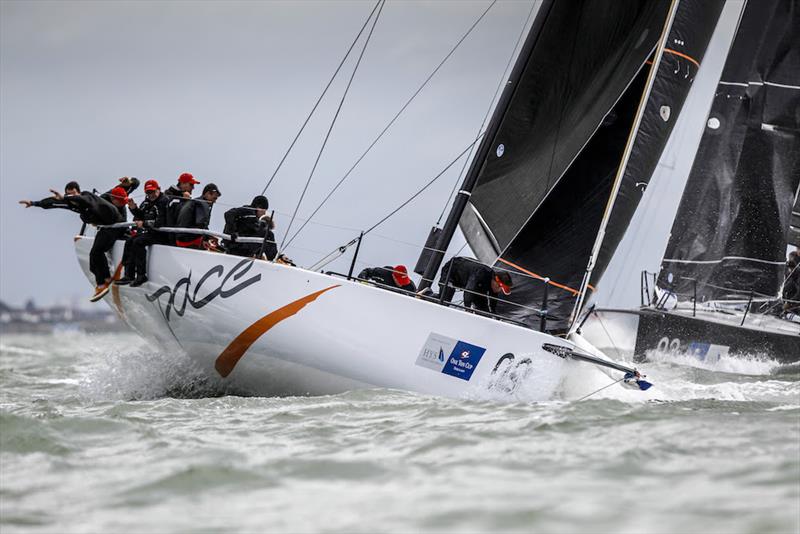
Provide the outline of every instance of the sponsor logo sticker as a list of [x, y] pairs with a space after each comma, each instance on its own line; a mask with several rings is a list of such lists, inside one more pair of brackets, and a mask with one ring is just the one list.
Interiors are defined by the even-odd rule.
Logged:
[[486, 349], [472, 344], [435, 333], [431, 333], [422, 348], [416, 361], [417, 365], [464, 380], [469, 381], [475, 368], [478, 364]]

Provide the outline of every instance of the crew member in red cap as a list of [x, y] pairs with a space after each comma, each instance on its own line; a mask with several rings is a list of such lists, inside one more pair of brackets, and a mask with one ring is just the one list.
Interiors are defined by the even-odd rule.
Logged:
[[126, 243], [123, 259], [125, 270], [125, 276], [114, 283], [121, 285], [139, 286], [147, 282], [147, 248], [154, 244], [167, 244], [166, 235], [157, 231], [159, 227], [165, 226], [168, 200], [166, 196], [161, 193], [160, 186], [156, 180], [148, 180], [144, 186], [146, 198], [138, 207], [131, 199], [129, 205], [136, 227], [136, 233]]
[[177, 185], [169, 187], [163, 194], [167, 197], [168, 203], [168, 208], [166, 218], [166, 226], [172, 227], [177, 226], [178, 215], [183, 204], [192, 198], [192, 194], [195, 185], [200, 183], [189, 173], [182, 173], [178, 179]]
[[415, 293], [417, 288], [408, 275], [407, 269], [405, 265], [397, 265], [393, 267], [391, 266], [377, 267], [364, 269], [356, 277], [362, 280], [378, 283], [382, 287], [394, 291]]
[[[81, 192], [77, 182], [68, 183], [63, 196], [56, 193], [49, 202], [41, 201], [35, 203], [30, 201], [19, 201], [27, 207], [40, 206], [46, 209], [53, 208], [63, 208], [78, 213], [83, 223], [101, 226], [107, 226], [126, 221], [127, 216], [126, 207], [128, 203], [128, 191], [133, 191], [139, 184], [138, 179], [125, 177], [119, 179], [119, 185], [101, 195], [86, 191]], [[114, 246], [115, 241], [125, 237], [126, 228], [100, 228], [96, 233], [89, 256], [90, 271], [94, 274], [96, 282], [95, 292], [90, 300], [95, 301], [103, 297], [110, 287], [111, 275], [105, 254]]]
[[445, 302], [450, 302], [456, 290], [464, 291], [464, 306], [482, 311], [496, 313], [497, 299], [511, 294], [512, 281], [508, 271], [495, 270], [473, 259], [462, 257], [455, 257], [444, 264], [441, 270], [439, 281], [440, 294]]

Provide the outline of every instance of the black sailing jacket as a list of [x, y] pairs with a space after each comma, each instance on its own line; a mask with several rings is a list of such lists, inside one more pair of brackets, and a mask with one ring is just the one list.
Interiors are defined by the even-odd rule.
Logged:
[[[205, 200], [201, 196], [182, 203], [178, 215], [176, 227], [187, 228], [208, 229], [210, 221], [213, 204]], [[197, 238], [198, 234], [178, 234], [177, 239], [183, 241], [190, 241]]]
[[160, 194], [156, 199], [152, 201], [146, 198], [136, 209], [130, 209], [134, 220], [140, 220], [144, 222], [144, 228], [158, 228], [166, 225], [166, 220], [168, 200], [164, 194]]
[[[277, 248], [274, 235], [271, 229], [272, 223], [268, 218], [261, 220], [257, 217], [255, 209], [248, 205], [230, 209], [224, 213], [225, 221], [224, 233], [245, 237], [253, 237], [268, 238], [263, 250], [270, 261], [277, 255]], [[261, 249], [261, 244], [247, 243], [237, 243], [233, 241], [226, 241], [226, 247], [229, 252], [236, 255], [249, 256], [257, 255]]]
[[448, 276], [448, 270], [450, 268], [449, 283], [456, 288], [464, 290], [464, 306], [468, 308], [473, 307], [480, 310], [495, 313], [497, 301], [493, 298], [487, 298], [496, 296], [491, 289], [491, 282], [494, 276], [494, 271], [489, 267], [469, 258], [457, 257], [444, 264], [440, 274], [440, 284], [444, 283]]

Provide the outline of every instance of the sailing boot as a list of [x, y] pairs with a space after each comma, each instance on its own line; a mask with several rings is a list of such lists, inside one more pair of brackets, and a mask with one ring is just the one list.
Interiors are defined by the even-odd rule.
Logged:
[[96, 286], [94, 294], [89, 298], [90, 302], [96, 302], [102, 299], [109, 291], [111, 287], [111, 279], [108, 279], [106, 282], [100, 285]]
[[132, 287], [138, 287], [146, 283], [148, 280], [147, 276], [139, 276], [129, 285]]

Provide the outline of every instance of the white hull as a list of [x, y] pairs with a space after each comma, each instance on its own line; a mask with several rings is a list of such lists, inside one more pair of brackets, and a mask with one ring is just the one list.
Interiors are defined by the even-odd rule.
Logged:
[[[359, 388], [382, 387], [460, 398], [496, 379], [492, 372], [503, 355], [514, 354], [517, 363], [527, 358], [533, 374], [547, 374], [550, 378], [538, 381], [537, 398], [553, 398], [568, 368], [591, 365], [566, 361], [541, 349], [543, 342], [573, 347], [568, 341], [527, 329], [344, 279], [293, 267], [203, 251], [154, 245], [149, 254], [149, 282], [140, 287], [116, 286], [104, 300], [136, 331], [165, 350], [181, 349], [210, 375], [218, 377], [247, 392], [264, 395], [335, 393]], [[91, 281], [87, 260], [92, 238], [81, 238], [75, 241], [79, 263]], [[115, 264], [121, 260], [123, 242], [118, 242], [112, 254]]]

